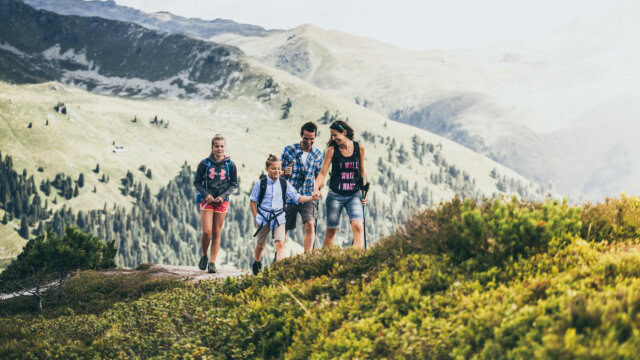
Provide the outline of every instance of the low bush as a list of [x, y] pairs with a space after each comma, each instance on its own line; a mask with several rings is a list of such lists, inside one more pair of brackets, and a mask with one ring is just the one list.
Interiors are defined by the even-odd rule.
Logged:
[[[368, 251], [330, 249], [288, 259], [271, 267], [260, 275], [178, 286], [169, 285], [130, 302], [121, 302], [100, 313], [63, 311], [50, 318], [15, 316], [0, 319], [0, 332], [6, 334], [0, 342], [0, 358], [109, 358], [334, 359], [402, 358], [408, 359], [507, 358], [635, 358], [640, 344], [640, 242], [633, 233], [635, 205], [626, 200], [581, 208], [569, 206], [566, 202], [524, 203], [512, 199], [479, 203], [457, 199], [416, 215], [403, 230], [379, 242]], [[604, 220], [612, 231], [591, 228], [590, 241], [585, 240], [584, 224]], [[610, 216], [621, 208], [623, 217]]]

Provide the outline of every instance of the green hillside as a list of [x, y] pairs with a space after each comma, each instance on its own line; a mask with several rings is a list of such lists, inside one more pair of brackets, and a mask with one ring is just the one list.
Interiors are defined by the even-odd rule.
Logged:
[[[245, 81], [232, 98], [213, 101], [178, 100], [136, 100], [98, 95], [57, 83], [16, 86], [0, 82], [0, 148], [3, 162], [12, 157], [13, 186], [0, 181], [0, 212], [10, 208], [7, 224], [1, 224], [0, 268], [17, 255], [25, 242], [26, 236], [15, 235], [25, 217], [30, 235], [35, 235], [41, 223], [52, 222], [60, 234], [66, 224], [73, 224], [108, 241], [116, 240], [119, 250], [117, 261], [120, 266], [134, 267], [144, 262], [195, 265], [199, 257], [199, 223], [191, 177], [198, 162], [208, 154], [213, 133], [223, 133], [227, 139], [227, 151], [238, 166], [241, 190], [232, 197], [232, 209], [224, 229], [220, 263], [247, 269], [250, 265], [253, 242], [246, 194], [264, 167], [264, 160], [269, 153], [281, 153], [283, 147], [299, 140], [299, 128], [305, 121], [315, 121], [321, 126], [317, 146], [323, 149], [331, 119], [347, 119], [358, 132], [357, 139], [365, 144], [367, 177], [372, 184], [367, 226], [368, 239], [372, 241], [389, 234], [416, 209], [459, 195], [478, 199], [512, 192], [529, 199], [542, 198], [549, 189], [534, 184], [490, 160], [436, 135], [386, 120], [376, 113], [312, 87], [287, 74], [275, 73], [254, 64], [254, 71], [263, 75]], [[340, 244], [350, 244], [348, 223], [344, 220], [336, 240]], [[300, 252], [301, 230], [293, 234], [288, 253]], [[36, 195], [43, 207], [38, 217], [33, 211]], [[318, 239], [323, 239], [324, 219], [320, 216]], [[282, 106], [288, 102], [292, 104], [284, 120]], [[54, 110], [59, 103], [64, 104], [65, 114]], [[82, 175], [84, 186], [74, 189]], [[28, 190], [18, 197], [20, 185]]]
[[[406, 226], [367, 251], [333, 249], [287, 259], [259, 276], [191, 284], [142, 296], [139, 300], [119, 301], [108, 309], [86, 310], [70, 299], [65, 314], [53, 312], [38, 318], [26, 312], [0, 318], [0, 358], [221, 358], [358, 359], [383, 358], [442, 359], [465, 358], [604, 358], [635, 359], [640, 341], [640, 198], [622, 196], [602, 204], [577, 206], [548, 201], [544, 203], [497, 200], [480, 203], [456, 199], [410, 218]], [[7, 315], [7, 302], [0, 302]]]

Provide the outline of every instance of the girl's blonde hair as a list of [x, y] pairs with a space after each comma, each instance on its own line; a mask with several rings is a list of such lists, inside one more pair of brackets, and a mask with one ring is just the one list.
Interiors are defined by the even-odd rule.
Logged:
[[266, 161], [266, 168], [268, 168], [275, 162], [281, 161], [279, 157], [275, 155], [271, 154], [270, 153]]
[[223, 135], [219, 134], [216, 134], [212, 139], [211, 146], [215, 145], [215, 141], [220, 141], [220, 140], [225, 142], [225, 146], [226, 145], [226, 141]]

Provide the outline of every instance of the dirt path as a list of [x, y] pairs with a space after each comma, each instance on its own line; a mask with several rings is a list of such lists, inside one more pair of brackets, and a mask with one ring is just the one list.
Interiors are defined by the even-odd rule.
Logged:
[[218, 279], [223, 279], [227, 277], [236, 277], [249, 274], [249, 271], [222, 266], [217, 267], [217, 272], [213, 274], [209, 274], [206, 270], [202, 271], [196, 266], [168, 265], [163, 265], [153, 264], [149, 269], [150, 273], [161, 275], [167, 275], [186, 280], [194, 281]]
[[[222, 266], [218, 267], [216, 273], [210, 274], [206, 271], [199, 270], [197, 266], [165, 265], [153, 264], [150, 268], [144, 271], [151, 276], [171, 276], [186, 281], [193, 281], [223, 279], [227, 277], [235, 277], [250, 274], [248, 270], [241, 270], [234, 268]], [[134, 274], [139, 272], [135, 270], [109, 270], [101, 272], [106, 275], [114, 275], [125, 276], [128, 274]], [[4, 300], [18, 296], [30, 295], [29, 291], [19, 291], [14, 293], [4, 294], [0, 294], [0, 300]], [[53, 282], [42, 287], [42, 291], [52, 286]]]

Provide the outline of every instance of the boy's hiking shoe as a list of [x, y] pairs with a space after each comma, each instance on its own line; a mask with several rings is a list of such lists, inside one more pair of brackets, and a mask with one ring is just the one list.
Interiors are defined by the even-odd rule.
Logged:
[[260, 271], [262, 266], [260, 261], [256, 261], [253, 263], [252, 270], [254, 275], [257, 275]]
[[216, 268], [215, 263], [209, 262], [208, 265], [208, 273], [216, 273]]
[[199, 269], [204, 271], [205, 270], [207, 266], [208, 258], [206, 255], [203, 255], [200, 260], [199, 265]]

